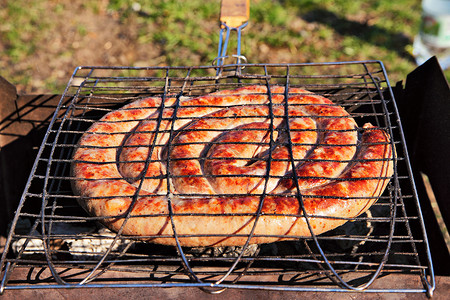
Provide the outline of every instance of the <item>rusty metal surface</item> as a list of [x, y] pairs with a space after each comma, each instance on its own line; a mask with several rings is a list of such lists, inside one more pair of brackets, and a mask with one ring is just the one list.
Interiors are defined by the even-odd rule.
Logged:
[[[1, 76], [0, 77], [0, 100], [1, 98], [0, 105], [2, 105], [14, 103], [17, 97], [17, 91], [14, 85], [9, 82]], [[0, 113], [2, 112], [1, 110]]]
[[[204, 299], [283, 299], [283, 300], [304, 298], [309, 299], [318, 299], [322, 300], [331, 299], [404, 299], [412, 300], [419, 299], [427, 299], [426, 295], [421, 293], [362, 293], [306, 292], [255, 290], [229, 289], [219, 294], [213, 295], [204, 292], [197, 288], [186, 287], [180, 288], [112, 288], [105, 287], [101, 288], [84, 288], [62, 289], [36, 289], [14, 290], [6, 290], [0, 299], [4, 300], [17, 299], [98, 299], [140, 299], [195, 299], [199, 300]], [[372, 288], [383, 288], [387, 285], [393, 285], [400, 289], [408, 286], [413, 282], [417, 285], [419, 280], [418, 276], [412, 275], [389, 275], [380, 278], [375, 281]], [[437, 288], [434, 293], [432, 299], [447, 300], [450, 292], [450, 277], [441, 276], [437, 278]], [[27, 270], [23, 270], [15, 274], [25, 279], [27, 275]], [[122, 273], [117, 276], [123, 276]]]
[[[21, 96], [16, 98], [10, 93], [16, 90], [8, 89], [8, 98], [2, 98], [0, 102], [0, 216], [0, 236], [6, 236], [8, 224], [12, 219], [14, 213], [28, 177], [38, 149], [53, 114], [61, 96], [57, 95], [31, 95]], [[2, 95], [6, 95], [4, 89]]]

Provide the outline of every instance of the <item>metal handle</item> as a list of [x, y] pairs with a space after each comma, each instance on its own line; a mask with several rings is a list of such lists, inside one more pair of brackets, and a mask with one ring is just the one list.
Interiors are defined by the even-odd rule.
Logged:
[[222, 0], [221, 4], [220, 27], [221, 28], [220, 33], [218, 56], [214, 59], [213, 64], [220, 66], [224, 65], [225, 60], [227, 57], [227, 49], [230, 38], [231, 31], [237, 31], [237, 45], [236, 54], [231, 56], [236, 58], [236, 64], [241, 64], [242, 61], [246, 62], [247, 61], [246, 57], [241, 55], [241, 31], [248, 23], [250, 11], [250, 0]]

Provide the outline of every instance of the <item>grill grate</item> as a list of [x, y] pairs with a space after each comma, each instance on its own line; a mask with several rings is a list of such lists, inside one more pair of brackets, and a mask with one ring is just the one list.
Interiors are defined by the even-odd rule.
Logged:
[[[254, 64], [214, 67], [174, 67], [124, 68], [80, 67], [76, 69], [65, 91], [41, 146], [12, 225], [1, 261], [2, 279], [1, 290], [34, 287], [51, 287], [60, 288], [112, 286], [131, 286], [174, 287], [195, 286], [210, 292], [217, 292], [225, 288], [253, 288], [302, 291], [378, 291], [370, 286], [376, 278], [390, 274], [416, 274], [422, 283], [400, 289], [394, 286], [384, 286], [381, 291], [432, 293], [434, 286], [434, 277], [423, 223], [394, 99], [384, 68], [379, 61], [314, 64]], [[73, 152], [79, 139], [87, 128], [107, 113], [135, 100], [150, 96], [169, 94], [193, 97], [220, 90], [255, 84], [300, 87], [326, 97], [347, 110], [359, 125], [369, 122], [389, 132], [397, 152], [394, 175], [385, 192], [370, 210], [342, 226], [321, 235], [276, 243], [235, 247], [208, 247], [196, 248], [164, 246], [146, 243], [137, 238], [113, 233], [100, 226], [98, 222], [107, 217], [88, 217], [78, 204], [71, 188], [70, 165]]]

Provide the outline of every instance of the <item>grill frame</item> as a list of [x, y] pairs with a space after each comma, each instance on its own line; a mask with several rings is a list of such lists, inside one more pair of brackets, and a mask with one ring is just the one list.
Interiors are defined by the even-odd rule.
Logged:
[[[416, 190], [412, 174], [403, 134], [394, 97], [383, 64], [378, 61], [328, 63], [316, 64], [260, 64], [230, 65], [218, 67], [203, 66], [199, 67], [155, 67], [143, 68], [121, 67], [80, 67], [75, 70], [56, 110], [39, 152], [28, 181], [13, 223], [1, 261], [2, 271], [2, 277], [1, 292], [9, 287], [8, 282], [15, 264], [33, 265], [33, 262], [21, 259], [12, 259], [8, 255], [13, 241], [20, 237], [25, 238], [33, 238], [32, 234], [22, 235], [14, 233], [20, 217], [37, 218], [33, 226], [36, 230], [40, 225], [45, 232], [45, 219], [46, 215], [41, 212], [36, 215], [21, 212], [29, 197], [46, 198], [46, 183], [41, 193], [30, 193], [29, 190], [39, 176], [35, 173], [45, 161], [46, 152], [50, 151], [49, 157], [53, 158], [55, 154], [55, 145], [48, 143], [49, 140], [58, 139], [60, 125], [56, 125], [61, 119], [62, 112], [64, 121], [72, 108], [64, 105], [68, 97], [77, 100], [87, 98], [86, 107], [91, 99], [106, 92], [114, 92], [115, 98], [105, 97], [106, 102], [118, 99], [128, 101], [147, 94], [158, 93], [166, 91], [170, 81], [176, 82], [181, 81], [188, 83], [215, 82], [214, 86], [228, 87], [257, 81], [261, 83], [272, 81], [283, 81], [289, 85], [298, 85], [298, 82], [307, 82], [301, 87], [316, 92], [323, 90], [330, 91], [334, 88], [345, 92], [337, 95], [346, 97], [345, 90], [350, 86], [353, 90], [355, 80], [367, 81], [364, 89], [370, 90], [369, 86], [373, 84], [372, 89], [376, 95], [380, 96], [380, 100], [370, 99], [371, 104], [361, 104], [360, 100], [347, 100], [343, 102], [345, 108], [359, 106], [374, 105], [382, 109], [381, 113], [377, 112], [372, 116], [365, 114], [361, 117], [373, 117], [378, 121], [381, 117], [390, 126], [386, 127], [395, 141], [397, 149], [401, 146], [403, 154], [398, 158], [405, 169], [406, 174], [400, 175], [396, 170], [393, 180], [396, 187], [399, 181], [409, 181], [411, 191], [405, 199], [412, 198], [418, 214], [411, 219], [406, 213], [405, 203], [398, 204], [394, 202], [393, 207], [394, 213], [391, 206], [390, 217], [383, 219], [392, 224], [391, 232], [395, 230], [393, 224], [400, 222], [407, 224], [414, 219], [422, 230], [423, 239], [415, 241], [411, 233], [407, 233], [411, 244], [420, 243], [426, 259], [426, 263], [419, 266], [408, 266], [413, 269], [416, 267], [419, 272], [424, 285], [423, 289], [398, 290], [391, 288], [384, 290], [388, 292], [424, 292], [431, 295], [435, 287], [433, 269], [423, 219], [421, 213]], [[214, 289], [233, 288], [247, 288], [278, 289], [300, 291], [347, 291], [362, 290], [350, 286], [321, 288], [316, 286], [308, 286], [310, 287], [286, 285], [274, 286], [272, 282], [270, 285], [229, 283], [218, 282], [175, 283], [162, 284], [135, 284], [135, 286], [159, 286], [163, 287], [194, 286], [207, 290], [214, 285]], [[50, 247], [44, 253], [46, 260], [36, 266], [49, 267], [52, 273], [53, 279], [58, 285], [49, 284], [39, 285], [39, 287], [96, 287], [100, 285], [90, 283], [108, 271], [109, 267], [104, 270], [99, 267], [104, 263], [101, 259], [97, 261], [97, 265], [101, 270], [94, 274], [98, 269], [93, 269], [91, 278], [87, 277], [77, 284], [68, 283], [59, 275], [54, 264], [71, 265], [52, 258], [52, 251]], [[387, 263], [388, 258], [383, 258], [377, 269], [369, 269], [374, 273], [369, 281], [365, 281], [364, 292], [379, 291], [370, 289], [370, 285], [383, 270], [387, 266], [393, 270], [398, 268], [400, 273], [409, 267]], [[189, 261], [193, 257], [186, 257], [182, 249], [178, 246], [178, 254], [173, 255], [172, 260], [182, 264], [190, 273], [196, 281], [195, 271], [190, 272]], [[97, 71], [103, 71], [115, 73], [126, 73], [141, 72], [155, 74], [150, 76], [95, 76]], [[113, 107], [103, 108], [99, 103], [95, 105], [98, 112], [91, 120], [97, 119], [111, 109], [117, 108], [123, 105], [122, 101], [120, 105], [108, 105]], [[355, 67], [367, 71], [341, 75], [328, 73], [331, 69], [340, 73], [344, 67]], [[239, 261], [260, 262], [257, 258], [252, 258], [242, 254], [239, 258], [234, 260], [234, 267], [228, 268], [229, 272], [235, 274], [233, 269]], [[310, 73], [314, 75], [297, 75], [295, 71], [314, 68], [325, 73]], [[160, 76], [156, 74], [175, 72], [179, 71], [187, 73], [183, 80], [175, 76]], [[52, 240], [57, 240], [57, 235], [49, 236], [41, 235], [42, 244], [51, 244]], [[268, 69], [286, 69], [284, 75], [268, 74]], [[313, 258], [300, 259], [301, 262], [324, 263], [324, 261], [313, 256]], [[191, 76], [191, 71], [209, 71], [211, 75], [203, 76]], [[44, 181], [48, 180], [48, 174], [59, 173], [48, 164]], [[337, 278], [338, 284], [340, 276], [332, 270], [332, 275], [328, 274], [324, 277]], [[27, 288], [33, 285], [19, 284], [10, 288]], [[113, 238], [115, 242], [128, 239], [128, 237], [117, 236]], [[71, 156], [63, 153], [61, 163], [68, 163], [67, 158]], [[405, 217], [397, 217], [395, 211], [400, 208]], [[294, 261], [297, 258], [282, 257], [283, 262]], [[384, 222], [380, 219], [367, 217], [370, 222]], [[209, 261], [218, 262], [217, 258], [204, 258], [207, 265]], [[74, 135], [72, 142], [67, 142], [70, 148], [77, 143]], [[207, 85], [194, 88], [189, 93], [207, 87]], [[67, 220], [71, 221], [82, 220], [67, 216]], [[333, 82], [342, 80], [347, 82], [344, 84], [337, 84]], [[396, 202], [398, 197], [403, 201], [404, 195], [394, 196]], [[237, 275], [236, 280], [246, 276], [243, 271], [242, 275]], [[59, 194], [58, 197], [67, 198], [72, 196]], [[89, 234], [83, 233], [81, 238], [89, 238]], [[126, 83], [138, 83], [143, 85], [133, 85], [127, 86]], [[71, 235], [67, 236], [79, 239], [80, 235]], [[273, 261], [272, 256], [261, 260]], [[62, 152], [64, 152], [65, 146], [58, 145]], [[396, 120], [397, 124], [390, 125], [391, 120]], [[56, 175], [51, 181], [55, 179], [57, 185], [59, 180]], [[255, 69], [264, 70], [265, 74], [260, 71], [254, 73]], [[45, 211], [45, 205], [43, 200], [41, 209]], [[398, 193], [400, 189], [395, 189], [390, 192]], [[101, 83], [113, 85], [101, 87]], [[329, 267], [325, 254], [325, 265]], [[124, 92], [118, 98], [117, 92]], [[83, 131], [79, 128], [75, 132], [80, 133]], [[135, 263], [131, 258], [126, 262]], [[69, 117], [69, 122], [77, 120]], [[120, 284], [112, 284], [112, 286], [120, 287]], [[285, 275], [294, 272], [290, 269]], [[386, 255], [392, 255], [388, 249]], [[60, 208], [52, 207], [53, 211]], [[328, 92], [325, 96], [333, 95]], [[411, 230], [407, 225], [406, 231]], [[209, 273], [210, 277], [216, 273]], [[347, 281], [340, 281], [341, 285]], [[352, 111], [352, 116], [357, 114]], [[311, 239], [317, 241], [317, 237]], [[321, 236], [318, 240], [324, 240]], [[166, 259], [167, 263], [172, 259]], [[102, 256], [105, 260], [107, 255]], [[393, 237], [389, 235], [388, 240]], [[372, 253], [367, 256], [376, 255]], [[371, 71], [373, 67], [375, 72]], [[19, 253], [19, 257], [23, 255]]]

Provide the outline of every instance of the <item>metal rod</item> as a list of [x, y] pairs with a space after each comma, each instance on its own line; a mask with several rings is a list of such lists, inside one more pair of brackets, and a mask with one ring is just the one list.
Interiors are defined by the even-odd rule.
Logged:
[[241, 49], [242, 29], [248, 25], [248, 21], [244, 23], [238, 27], [231, 27], [226, 24], [222, 22], [221, 27], [219, 39], [218, 55], [213, 61], [213, 65], [217, 65], [217, 76], [221, 73], [223, 69], [222, 67], [225, 66], [225, 61], [228, 57], [227, 52], [228, 45], [230, 41], [231, 32], [236, 30], [237, 38], [236, 54], [233, 54], [232, 57], [236, 58], [236, 74], [241, 74], [242, 67], [241, 64], [242, 62], [247, 63], [246, 57], [241, 54]]
[[[272, 290], [318, 291], [335, 291], [354, 292], [355, 287], [323, 288], [319, 286], [308, 288], [301, 286], [304, 273], [297, 265], [310, 268], [314, 275], [322, 271], [312, 264], [329, 265], [341, 276], [341, 272], [356, 272], [356, 268], [370, 272], [372, 277], [364, 279], [363, 292], [372, 292], [369, 285], [380, 275], [389, 272], [412, 273], [424, 278], [424, 290], [413, 288], [401, 289], [401, 292], [425, 292], [431, 295], [435, 285], [428, 244], [407, 155], [395, 158], [396, 164], [405, 166], [409, 174], [402, 174], [396, 166], [391, 193], [381, 197], [375, 208], [391, 210], [384, 216], [359, 216], [355, 222], [370, 222], [384, 231], [366, 236], [362, 233], [348, 235], [338, 234], [298, 238], [322, 248], [324, 256], [306, 252], [295, 252], [291, 255], [274, 255], [269, 252], [256, 255], [244, 254], [245, 247], [236, 250], [236, 257], [202, 256], [180, 245], [179, 238], [195, 236], [178, 233], [173, 218], [189, 215], [172, 212], [164, 215], [172, 220], [174, 235], [160, 237], [177, 239], [177, 250], [158, 252], [158, 246], [138, 245], [148, 247], [149, 251], [134, 253], [131, 245], [138, 244], [139, 238], [122, 236], [121, 230], [111, 237], [85, 232], [78, 234], [54, 232], [59, 225], [94, 223], [108, 218], [65, 214], [64, 209], [72, 211], [77, 205], [71, 192], [68, 166], [71, 162], [70, 154], [76, 145], [77, 137], [100, 116], [117, 107], [118, 103], [155, 95], [168, 95], [175, 92], [179, 97], [200, 95], [203, 91], [227, 89], [254, 83], [267, 86], [284, 84], [288, 88], [292, 86], [311, 89], [330, 98], [344, 99], [337, 103], [349, 110], [358, 121], [373, 120], [393, 137], [400, 136], [400, 140], [391, 140], [392, 147], [404, 147], [403, 130], [400, 123], [395, 123], [398, 114], [389, 84], [385, 79], [375, 77], [386, 77], [384, 69], [379, 70], [379, 61], [360, 62], [308, 64], [245, 64], [253, 72], [216, 75], [217, 66], [128, 68], [122, 67], [79, 67], [72, 78], [83, 78], [83, 83], [75, 85], [69, 83], [61, 100], [71, 96], [68, 89], [77, 91], [73, 102], [66, 106], [59, 106], [57, 111], [62, 117], [55, 115], [38, 152], [37, 158], [14, 219], [1, 262], [3, 282], [0, 290], [38, 287], [7, 281], [15, 266], [32, 268], [49, 266], [51, 275], [47, 278], [37, 278], [42, 284], [39, 288], [54, 286], [59, 288], [104, 287], [110, 286], [121, 287], [121, 284], [96, 284], [96, 279], [112, 270], [150, 273], [159, 275], [146, 280], [162, 280], [156, 284], [132, 283], [126, 286], [151, 286], [155, 287], [194, 286], [209, 292], [216, 292], [226, 288], [254, 288]], [[89, 252], [53, 248], [52, 243], [61, 240], [66, 243], [67, 239], [78, 240], [97, 239], [108, 243], [108, 249]], [[327, 243], [348, 243], [369, 243], [370, 247], [354, 253], [327, 251]], [[34, 221], [34, 228], [40, 229], [36, 236], [16, 231], [20, 218], [28, 218]], [[287, 280], [268, 284], [252, 282], [252, 276], [275, 273]], [[335, 75], [326, 73], [327, 70], [349, 65], [363, 68], [354, 73]], [[417, 259], [419, 248], [415, 244], [425, 244], [429, 261], [423, 266]], [[41, 211], [37, 213], [22, 210], [26, 203], [40, 200]], [[415, 238], [408, 222], [421, 222], [422, 230]], [[87, 270], [75, 276], [59, 270], [60, 267]], [[28, 246], [34, 240], [43, 241], [43, 249], [30, 250]], [[313, 76], [293, 71], [297, 68], [316, 68]], [[172, 129], [156, 129], [152, 134], [167, 133], [172, 137], [178, 133]], [[11, 253], [13, 244], [22, 239], [26, 241], [17, 252]], [[415, 204], [418, 215], [407, 215], [406, 206]], [[252, 237], [267, 236], [253, 232], [249, 235], [235, 234], [247, 238], [247, 247]], [[321, 217], [302, 213], [283, 216], [301, 218]], [[127, 247], [116, 250], [113, 246], [128, 240], [132, 241]], [[180, 283], [174, 276], [187, 275], [182, 281], [193, 280], [190, 284]], [[136, 76], [121, 77], [122, 72], [131, 70], [136, 72]], [[397, 262], [390, 259], [396, 256], [407, 257], [407, 262]], [[158, 217], [154, 216], [132, 216], [130, 212], [135, 201], [123, 221], [136, 217]], [[269, 142], [262, 146], [274, 148], [273, 131]], [[407, 229], [403, 233], [393, 232], [399, 224]], [[36, 188], [35, 181], [45, 184], [42, 191]], [[194, 76], [198, 71], [209, 72], [207, 76]], [[376, 289], [390, 294], [398, 289]], [[408, 185], [412, 186], [413, 192], [408, 195], [401, 192], [408, 190]], [[176, 107], [170, 107], [175, 110], [173, 120], [182, 119], [176, 112]], [[162, 146], [153, 140], [150, 149]], [[301, 203], [307, 197], [299, 193], [298, 198]], [[260, 196], [260, 207], [266, 195], [265, 191]], [[386, 84], [389, 92], [386, 96], [382, 95]], [[183, 195], [195, 199], [202, 195]], [[274, 115], [268, 114], [269, 122], [273, 122]], [[167, 172], [167, 180], [176, 177]], [[220, 233], [210, 236], [227, 237]], [[244, 285], [239, 283], [241, 277], [245, 279]], [[107, 72], [105, 77], [96, 71]], [[257, 220], [261, 209], [253, 217]], [[286, 242], [297, 247], [297, 242]], [[205, 213], [197, 216], [215, 216]], [[164, 72], [164, 77], [155, 75]], [[38, 277], [45, 274], [42, 269]], [[63, 285], [53, 285], [54, 281]]]

